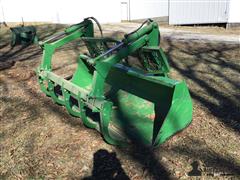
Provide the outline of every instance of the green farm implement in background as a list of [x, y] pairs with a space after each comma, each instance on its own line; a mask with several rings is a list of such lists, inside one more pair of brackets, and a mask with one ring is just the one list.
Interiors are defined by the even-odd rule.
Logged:
[[10, 29], [12, 33], [11, 45], [12, 47], [16, 45], [28, 45], [33, 43], [37, 43], [38, 41], [37, 35], [36, 32], [36, 28], [33, 26], [17, 26], [19, 27], [14, 27], [10, 28]]
[[[43, 57], [42, 62], [37, 71], [39, 83], [42, 91], [55, 102], [66, 107], [67, 111], [73, 116], [80, 117], [83, 123], [88, 127], [98, 130], [109, 144], [120, 145], [131, 142], [136, 143], [140, 143], [147, 146], [156, 146], [164, 142], [176, 133], [189, 125], [192, 119], [192, 101], [185, 81], [177, 81], [168, 77], [169, 69], [169, 65], [163, 50], [159, 47], [160, 43], [160, 36], [158, 24], [151, 20], [147, 20], [135, 31], [125, 35], [121, 41], [116, 40], [109, 37], [94, 37], [93, 20], [97, 23], [102, 35], [101, 27], [94, 17], [84, 19], [84, 21], [66, 28], [64, 32], [59, 33], [40, 43], [43, 50]], [[77, 60], [77, 66], [76, 70], [70, 78], [64, 78], [52, 72], [51, 61], [55, 50], [72, 41], [78, 38], [85, 43], [88, 50], [88, 54], [80, 54]], [[132, 56], [135, 60], [130, 62]], [[134, 64], [140, 64], [138, 67]]]

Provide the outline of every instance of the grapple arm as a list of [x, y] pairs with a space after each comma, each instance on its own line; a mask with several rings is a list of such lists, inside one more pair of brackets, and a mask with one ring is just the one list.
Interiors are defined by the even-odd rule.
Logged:
[[59, 48], [68, 43], [85, 36], [89, 37], [93, 37], [94, 35], [93, 25], [92, 21], [88, 19], [84, 19], [84, 21], [80, 23], [73, 25], [65, 29], [65, 31], [58, 33], [50, 37], [46, 40], [38, 43], [43, 50], [43, 60], [41, 64], [41, 69], [51, 69], [51, 64], [52, 56], [57, 48]]

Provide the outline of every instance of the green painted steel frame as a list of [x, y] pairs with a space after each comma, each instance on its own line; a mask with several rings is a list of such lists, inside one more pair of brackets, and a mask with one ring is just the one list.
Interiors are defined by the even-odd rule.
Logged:
[[[59, 104], [64, 105], [70, 114], [81, 118], [83, 122], [87, 127], [96, 129], [101, 132], [104, 138], [108, 143], [117, 145], [125, 143], [114, 137], [113, 137], [110, 126], [111, 120], [111, 115], [113, 112], [113, 102], [105, 97], [105, 86], [109, 73], [114, 69], [116, 69], [115, 65], [125, 58], [134, 53], [139, 53], [140, 57], [145, 58], [147, 53], [152, 53], [159, 68], [154, 72], [160, 76], [147, 76], [134, 72], [124, 72], [127, 74], [137, 78], [142, 79], [143, 83], [148, 82], [156, 83], [164, 88], [169, 87], [173, 89], [173, 93], [171, 95], [171, 102], [168, 108], [169, 113], [167, 113], [165, 118], [164, 123], [160, 123], [154, 122], [154, 126], [153, 131], [153, 136], [154, 138], [151, 143], [145, 141], [144, 144], [157, 146], [167, 140], [172, 135], [186, 126], [191, 122], [192, 114], [192, 102], [185, 82], [180, 82], [172, 80], [167, 77], [167, 73], [169, 72], [169, 66], [166, 58], [162, 50], [158, 47], [160, 38], [160, 36], [157, 23], [151, 22], [134, 33], [125, 36], [115, 53], [104, 53], [94, 58], [81, 55], [78, 60], [78, 66], [71, 80], [69, 81], [53, 73], [51, 67], [51, 62], [52, 56], [56, 49], [78, 38], [91, 38], [94, 44], [93, 24], [90, 20], [86, 19], [84, 21], [76, 25], [74, 25], [66, 29], [64, 33], [60, 35], [61, 38], [55, 41], [52, 40], [41, 43], [41, 47], [43, 48], [43, 60], [37, 72], [41, 89], [46, 95], [51, 96], [54, 101]], [[179, 109], [184, 111], [185, 114], [179, 115], [183, 119], [187, 119], [184, 121], [178, 121], [179, 125], [175, 125], [176, 122], [171, 120], [175, 115], [180, 113]], [[98, 113], [100, 117], [98, 121], [97, 121], [87, 115], [89, 110], [93, 113]], [[61, 95], [56, 95], [55, 88], [60, 87]], [[78, 103], [73, 103], [71, 99], [73, 97]], [[93, 72], [90, 72], [89, 67], [93, 68]], [[149, 68], [146, 61], [145, 61], [147, 68]], [[54, 37], [50, 39], [56, 39]]]

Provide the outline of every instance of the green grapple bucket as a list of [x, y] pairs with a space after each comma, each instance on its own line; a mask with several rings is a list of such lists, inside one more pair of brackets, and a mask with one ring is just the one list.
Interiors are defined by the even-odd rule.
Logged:
[[[192, 101], [186, 83], [173, 80], [168, 77], [169, 67], [167, 60], [162, 50], [159, 46], [160, 40], [158, 25], [151, 20], [145, 21], [143, 25], [135, 31], [127, 35], [120, 41], [109, 38], [100, 37], [96, 38], [93, 33], [93, 22], [89, 19], [97, 20], [93, 18], [87, 18], [82, 22], [72, 26], [56, 36], [40, 44], [44, 51], [43, 61], [37, 71], [41, 88], [44, 93], [49, 96], [57, 103], [65, 106], [69, 113], [74, 116], [79, 117], [87, 127], [98, 130], [106, 141], [111, 144], [120, 145], [128, 143], [136, 143], [148, 146], [156, 146], [162, 143], [179, 131], [185, 128], [192, 121]], [[84, 41], [89, 53], [88, 55], [81, 54], [78, 59], [78, 66], [72, 77], [68, 79], [58, 76], [51, 71], [51, 58], [56, 48], [60, 47], [76, 38], [80, 38]], [[135, 66], [127, 60], [133, 55], [138, 60], [141, 65], [140, 67]]]
[[[118, 131], [125, 133], [133, 140], [141, 143], [155, 145], [162, 143], [171, 136], [188, 125], [192, 118], [192, 102], [185, 82], [178, 82], [165, 77], [151, 78], [131, 72], [126, 73], [121, 69], [115, 68], [109, 75], [108, 81], [116, 91], [109, 96], [109, 98], [113, 103], [113, 111], [111, 116], [112, 136], [119, 136]], [[125, 136], [120, 135], [121, 137]]]

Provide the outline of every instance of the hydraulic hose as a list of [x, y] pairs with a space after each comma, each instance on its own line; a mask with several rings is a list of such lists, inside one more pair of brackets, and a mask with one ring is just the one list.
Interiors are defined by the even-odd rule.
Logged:
[[86, 20], [90, 19], [94, 21], [97, 25], [99, 29], [101, 36], [102, 38], [103, 36], [102, 29], [100, 24], [98, 20], [96, 18], [92, 17], [88, 17], [83, 20], [87, 19]]
[[142, 28], [145, 24], [149, 22], [153, 22], [153, 20], [152, 19], [148, 19], [146, 20], [142, 23], [140, 27], [139, 27], [135, 30], [125, 35], [125, 39], [126, 38], [131, 35], [133, 34]]

